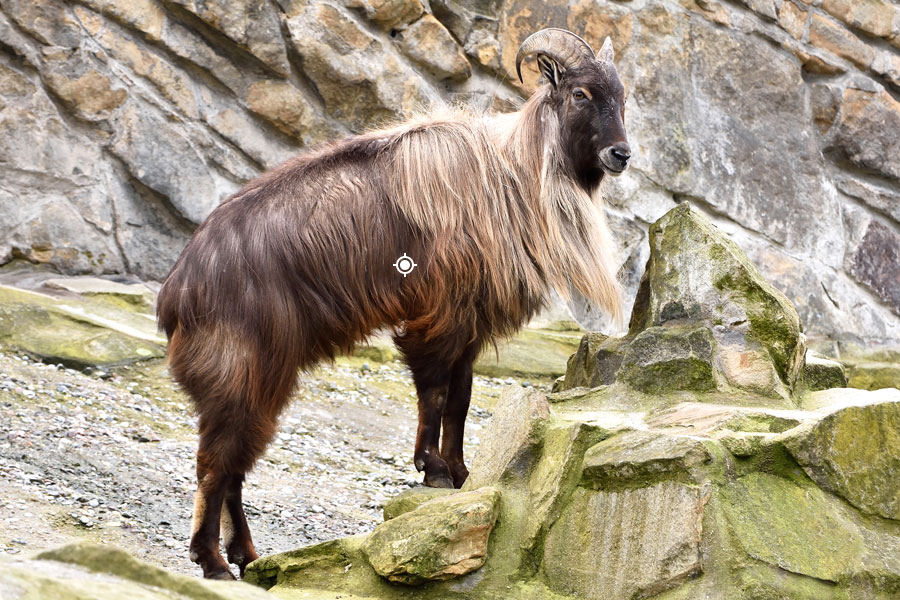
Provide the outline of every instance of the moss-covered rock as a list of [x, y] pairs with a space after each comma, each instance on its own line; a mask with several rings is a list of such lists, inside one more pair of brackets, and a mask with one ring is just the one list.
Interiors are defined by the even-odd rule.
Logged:
[[403, 514], [414, 510], [423, 504], [433, 499], [450, 494], [456, 493], [455, 489], [422, 487], [415, 487], [403, 492], [386, 502], [383, 508], [383, 515], [385, 522]]
[[749, 556], [788, 571], [827, 581], [840, 582], [859, 569], [864, 551], [863, 539], [856, 524], [846, 517], [840, 506], [840, 501], [813, 486], [801, 486], [782, 478], [763, 473], [752, 473], [721, 488], [722, 499], [721, 503], [732, 531], [732, 536]]
[[257, 587], [240, 582], [224, 582], [203, 580], [173, 573], [152, 565], [138, 561], [126, 553], [113, 547], [88, 544], [74, 544], [41, 553], [29, 560], [5, 560], [0, 563], [0, 589], [6, 598], [69, 600], [120, 600], [124, 598], [138, 600], [264, 600], [274, 598]]
[[98, 365], [109, 366], [165, 356], [165, 340], [157, 331], [155, 319], [151, 316], [83, 298], [57, 298], [25, 290], [0, 285], [0, 346], [28, 353], [48, 362], [58, 362], [78, 368]]
[[433, 499], [376, 527], [362, 547], [376, 573], [392, 582], [414, 585], [427, 581], [452, 579], [479, 569], [487, 558], [488, 539], [498, 516], [500, 493], [496, 488], [485, 487], [478, 490], [454, 494]]
[[693, 438], [642, 431], [632, 431], [619, 434], [590, 447], [585, 454], [583, 463], [581, 485], [601, 489], [625, 485], [632, 486], [667, 479], [677, 480], [690, 477], [690, 473], [698, 466], [712, 459], [703, 443]]
[[702, 522], [704, 495], [699, 488], [671, 482], [664, 482], [650, 487], [610, 492], [578, 488], [559, 519], [549, 532], [545, 546], [543, 572], [552, 590], [582, 598], [600, 599], [646, 597], [678, 585], [701, 571], [700, 541], [702, 536]]
[[848, 360], [846, 366], [849, 387], [868, 390], [875, 390], [887, 388], [900, 388], [900, 362], [877, 361], [867, 360]]
[[[248, 580], [256, 581], [285, 600], [320, 598], [323, 590], [375, 600], [567, 600], [653, 597], [662, 600], [693, 600], [697, 598], [879, 600], [897, 597], [900, 586], [900, 521], [870, 514], [830, 492], [786, 447], [854, 408], [897, 404], [896, 391], [864, 392], [838, 388], [803, 395], [801, 408], [790, 410], [684, 402], [663, 408], [631, 410], [627, 397], [617, 409], [617, 386], [611, 385], [553, 404], [537, 391], [514, 387], [505, 391], [474, 463], [469, 486], [487, 481], [498, 491], [497, 515], [477, 570], [445, 581], [424, 580], [401, 569], [395, 575], [404, 585], [393, 584], [369, 564], [376, 541], [387, 562], [435, 571], [434, 565], [448, 562], [433, 555], [447, 546], [467, 492], [457, 492], [418, 504], [425, 494], [408, 492], [396, 502], [419, 506], [378, 526], [384, 532], [397, 525], [397, 533], [347, 538], [259, 560], [248, 568]], [[862, 454], [877, 468], [891, 472], [892, 443], [876, 435], [856, 435], [856, 444], [869, 446]], [[900, 430], [888, 417], [874, 415], [863, 429]], [[888, 494], [898, 486], [885, 478], [880, 485]], [[850, 477], [847, 485], [866, 487]]]
[[622, 383], [643, 392], [664, 396], [671, 391], [728, 392], [739, 390], [753, 396], [791, 402], [794, 387], [803, 371], [805, 345], [797, 312], [785, 296], [766, 281], [738, 246], [685, 203], [670, 211], [650, 227], [650, 257], [637, 294], [627, 337], [609, 340], [589, 333], [583, 340], [576, 355], [571, 358], [560, 390]]
[[807, 350], [803, 377], [806, 390], [816, 391], [840, 387], [847, 387], [848, 381], [844, 367], [840, 362], [828, 358], [811, 350]]
[[52, 289], [64, 290], [79, 295], [106, 301], [114, 306], [127, 307], [149, 312], [155, 301], [155, 293], [142, 283], [134, 283], [128, 284], [95, 277], [88, 277], [76, 277], [54, 278], [44, 281], [43, 285]]
[[473, 490], [484, 486], [497, 484], [506, 477], [520, 478], [529, 472], [539, 458], [545, 430], [549, 422], [549, 404], [545, 396], [533, 388], [511, 387], [504, 389], [494, 409], [493, 415], [479, 451], [470, 467], [469, 476], [462, 490]]
[[481, 354], [474, 366], [474, 371], [481, 375], [496, 377], [514, 376], [544, 378], [554, 378], [564, 374], [567, 359], [577, 348], [583, 333], [579, 330], [553, 330], [528, 327], [522, 330], [515, 336], [498, 344], [496, 353], [490, 348]]
[[847, 389], [843, 391], [845, 405], [806, 427], [785, 435], [784, 444], [812, 479], [825, 489], [834, 492], [865, 512], [900, 520], [900, 390], [883, 390], [879, 393]]
[[688, 326], [652, 327], [638, 333], [626, 346], [619, 375], [622, 380], [637, 390], [647, 393], [664, 393], [671, 390], [711, 391], [717, 388], [713, 362], [714, 342], [710, 331], [704, 326]]

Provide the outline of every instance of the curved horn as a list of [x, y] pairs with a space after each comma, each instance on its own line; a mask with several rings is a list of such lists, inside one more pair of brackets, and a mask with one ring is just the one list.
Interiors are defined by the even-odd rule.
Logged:
[[532, 54], [543, 54], [553, 59], [564, 69], [576, 67], [585, 61], [594, 59], [594, 54], [589, 44], [580, 37], [569, 31], [557, 28], [547, 28], [534, 33], [523, 42], [518, 51], [516, 58], [516, 68], [519, 79], [523, 81], [521, 73], [521, 64], [525, 57]]

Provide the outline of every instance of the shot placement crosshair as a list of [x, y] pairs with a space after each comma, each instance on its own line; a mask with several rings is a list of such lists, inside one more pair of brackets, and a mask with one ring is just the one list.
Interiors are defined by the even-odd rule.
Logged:
[[401, 273], [405, 278], [408, 274], [412, 272], [417, 265], [405, 252], [393, 265], [399, 273]]

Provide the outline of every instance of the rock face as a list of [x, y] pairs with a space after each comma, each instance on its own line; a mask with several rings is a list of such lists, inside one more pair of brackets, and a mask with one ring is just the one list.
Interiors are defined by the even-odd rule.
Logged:
[[[605, 185], [605, 195], [617, 210], [610, 221], [621, 248], [621, 276], [633, 298], [647, 255], [648, 226], [677, 203], [688, 199], [732, 232], [773, 285], [794, 302], [810, 336], [869, 346], [900, 345], [900, 164], [897, 132], [900, 127], [900, 9], [888, 0], [811, 2], [796, 0], [650, 0], [646, 2], [567, 0], [284, 0], [269, 2], [208, 0], [3, 0], [0, 4], [0, 248], [0, 264], [17, 257], [50, 264], [66, 274], [132, 273], [147, 279], [163, 279], [192, 230], [221, 200], [259, 172], [310, 146], [397, 119], [444, 100], [472, 103], [479, 109], [514, 107], [539, 83], [531, 60], [525, 64], [526, 83], [519, 85], [514, 68], [516, 49], [526, 36], [541, 27], [568, 27], [596, 46], [609, 34], [630, 96], [625, 121], [635, 156], [630, 171]], [[604, 317], [576, 298], [570, 307], [587, 329], [613, 328]], [[698, 371], [695, 385], [708, 380]]]
[[823, 488], [843, 497], [854, 506], [865, 512], [900, 521], [900, 446], [900, 404], [896, 403], [897, 395], [886, 389], [872, 395], [881, 398], [884, 402], [857, 406], [851, 405], [839, 408], [807, 430], [801, 431], [785, 440], [785, 445], [811, 478]]
[[[817, 379], [808, 374], [799, 320], [791, 304], [763, 279], [737, 246], [683, 204], [651, 226], [651, 257], [635, 303], [630, 334], [620, 339], [587, 333], [558, 392], [547, 395], [533, 389], [509, 387], [501, 396], [461, 492], [408, 491], [384, 507], [387, 520], [371, 534], [325, 543], [261, 559], [247, 567], [247, 578], [287, 600], [315, 597], [325, 591], [374, 599], [407, 599], [412, 584], [416, 598], [483, 600], [510, 598], [567, 600], [727, 598], [880, 599], [900, 595], [900, 389], [873, 391], [837, 387], [820, 390], [838, 372], [841, 386], [846, 382], [839, 364], [810, 354], [820, 372]], [[771, 373], [781, 383], [766, 389], [741, 387], [730, 375], [729, 355], [748, 356], [742, 366]], [[477, 549], [460, 533], [474, 524]]]
[[[491, 486], [440, 496], [382, 524], [372, 535], [340, 540], [261, 559], [248, 567], [247, 577], [285, 600], [316, 597], [324, 591], [373, 599], [406, 599], [409, 589], [388, 583], [390, 570], [378, 568], [383, 555], [391, 565], [405, 564], [411, 542], [457, 522], [459, 510], [477, 496], [498, 498], [499, 514], [480, 570], [415, 588], [417, 599], [489, 599], [498, 597], [572, 599], [639, 598], [839, 598], [882, 599], [900, 592], [900, 523], [892, 506], [899, 493], [895, 418], [900, 406], [900, 390], [873, 392], [841, 388], [805, 394], [800, 408], [789, 411], [692, 402], [635, 413], [577, 398], [550, 402], [545, 411], [526, 411], [522, 394], [512, 388], [503, 393], [484, 439], [505, 441], [480, 447], [477, 462], [504, 465], [471, 485]], [[454, 536], [411, 553], [423, 561]], [[533, 433], [510, 436], [511, 429]], [[540, 405], [538, 393], [527, 402]]]
[[739, 390], [753, 396], [775, 398], [790, 403], [792, 391], [802, 374], [806, 349], [797, 313], [784, 295], [769, 284], [738, 246], [719, 231], [710, 222], [685, 203], [673, 209], [650, 227], [650, 257], [638, 289], [627, 336], [620, 338], [585, 337], [577, 353], [572, 356], [561, 391], [581, 386], [622, 385], [650, 395], [672, 390], [702, 392]]

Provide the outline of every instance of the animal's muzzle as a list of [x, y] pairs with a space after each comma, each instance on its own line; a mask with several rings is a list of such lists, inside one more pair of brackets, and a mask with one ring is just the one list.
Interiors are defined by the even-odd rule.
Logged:
[[602, 150], [600, 154], [600, 158], [605, 170], [613, 174], [618, 174], [622, 172], [627, 168], [631, 155], [630, 147], [627, 142], [619, 142]]

